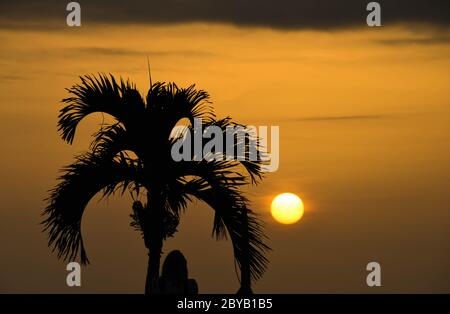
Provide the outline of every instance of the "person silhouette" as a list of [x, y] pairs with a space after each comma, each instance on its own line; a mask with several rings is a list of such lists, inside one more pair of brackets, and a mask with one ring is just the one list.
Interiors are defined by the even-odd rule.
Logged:
[[196, 280], [188, 278], [187, 260], [182, 253], [178, 250], [172, 250], [167, 256], [163, 264], [162, 268], [162, 272], [159, 281], [159, 292], [163, 294], [198, 294], [198, 286]]

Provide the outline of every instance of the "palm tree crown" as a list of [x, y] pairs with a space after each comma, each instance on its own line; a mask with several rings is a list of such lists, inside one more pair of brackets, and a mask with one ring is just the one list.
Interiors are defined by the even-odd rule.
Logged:
[[[149, 267], [145, 292], [150, 292], [159, 275], [159, 263], [163, 240], [174, 234], [181, 214], [186, 208], [188, 203], [195, 198], [205, 202], [214, 210], [213, 235], [218, 239], [229, 237], [232, 242], [235, 260], [241, 269], [241, 284], [250, 288], [250, 278], [257, 280], [264, 272], [268, 262], [265, 254], [269, 249], [259, 218], [249, 207], [249, 202], [239, 189], [241, 185], [258, 182], [262, 176], [261, 167], [263, 163], [262, 158], [255, 160], [202, 159], [189, 161], [174, 161], [171, 157], [171, 147], [181, 138], [170, 134], [179, 121], [186, 118], [191, 122], [188, 128], [194, 132], [192, 125], [195, 118], [201, 118], [204, 124], [219, 126], [225, 135], [226, 127], [236, 125], [230, 118], [217, 119], [213, 112], [208, 93], [193, 86], [182, 88], [173, 83], [156, 83], [151, 85], [145, 100], [130, 81], [116, 80], [112, 75], [80, 76], [81, 83], [69, 88], [70, 97], [63, 100], [65, 106], [60, 110], [58, 126], [62, 139], [69, 143], [73, 142], [78, 125], [85, 117], [93, 113], [107, 113], [115, 119], [113, 123], [104, 124], [94, 136], [89, 151], [77, 157], [74, 163], [65, 167], [57, 185], [50, 193], [44, 213], [44, 229], [48, 234], [48, 245], [57, 252], [59, 259], [72, 260], [78, 256], [83, 264], [89, 263], [81, 232], [82, 215], [89, 201], [98, 193], [108, 196], [116, 192], [134, 191], [138, 194], [144, 192], [147, 197], [147, 204], [135, 201], [132, 207], [132, 225], [141, 232], [149, 252]], [[214, 154], [222, 154], [225, 158], [225, 153], [217, 150]]]

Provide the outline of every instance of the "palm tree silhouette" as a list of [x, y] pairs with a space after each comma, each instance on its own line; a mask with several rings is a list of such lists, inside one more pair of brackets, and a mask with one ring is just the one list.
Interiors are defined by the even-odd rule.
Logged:
[[[188, 161], [174, 161], [171, 157], [171, 146], [183, 136], [171, 136], [171, 132], [180, 120], [186, 118], [191, 122], [187, 129], [199, 133], [192, 126], [195, 118], [202, 118], [205, 126], [214, 125], [221, 127], [223, 137], [228, 126], [236, 126], [230, 118], [216, 119], [211, 106], [208, 93], [202, 90], [196, 90], [194, 85], [187, 88], [180, 88], [174, 83], [151, 83], [145, 101], [133, 83], [102, 74], [97, 76], [82, 76], [80, 83], [69, 88], [70, 97], [63, 99], [65, 106], [60, 110], [58, 126], [62, 139], [71, 144], [74, 139], [78, 125], [85, 117], [93, 113], [107, 113], [115, 119], [113, 123], [103, 124], [98, 132], [94, 134], [90, 149], [86, 153], [76, 156], [76, 162], [65, 167], [57, 185], [50, 193], [44, 213], [44, 231], [48, 233], [48, 244], [60, 259], [71, 260], [79, 256], [82, 264], [89, 263], [81, 233], [81, 221], [87, 203], [99, 192], [105, 197], [117, 192], [145, 193], [146, 203], [135, 201], [132, 206], [131, 225], [141, 232], [149, 256], [145, 292], [151, 294], [158, 282], [163, 241], [176, 232], [180, 216], [192, 199], [200, 199], [215, 211], [212, 233], [217, 239], [231, 237], [235, 260], [241, 271], [239, 293], [251, 293], [251, 281], [259, 279], [267, 267], [268, 261], [264, 254], [270, 249], [265, 243], [266, 237], [263, 231], [261, 221], [249, 207], [249, 202], [239, 189], [243, 184], [256, 183], [262, 178], [263, 160], [258, 138], [258, 157], [255, 161], [199, 158]], [[246, 135], [244, 141], [247, 149], [251, 139]], [[214, 155], [226, 156], [224, 151], [214, 151]]]

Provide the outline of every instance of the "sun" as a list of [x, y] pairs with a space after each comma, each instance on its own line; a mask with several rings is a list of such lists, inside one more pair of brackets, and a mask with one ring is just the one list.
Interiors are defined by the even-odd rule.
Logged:
[[274, 219], [278, 222], [284, 224], [292, 224], [300, 220], [304, 213], [304, 206], [302, 200], [296, 195], [292, 193], [283, 193], [276, 196], [273, 200], [271, 204], [271, 213]]

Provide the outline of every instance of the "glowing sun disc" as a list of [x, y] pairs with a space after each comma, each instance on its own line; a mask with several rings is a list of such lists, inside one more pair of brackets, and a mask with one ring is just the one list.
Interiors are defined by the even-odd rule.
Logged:
[[302, 200], [296, 195], [292, 193], [283, 193], [276, 196], [273, 200], [271, 204], [271, 213], [274, 219], [278, 222], [284, 224], [292, 224], [300, 220], [304, 213], [304, 206]]

